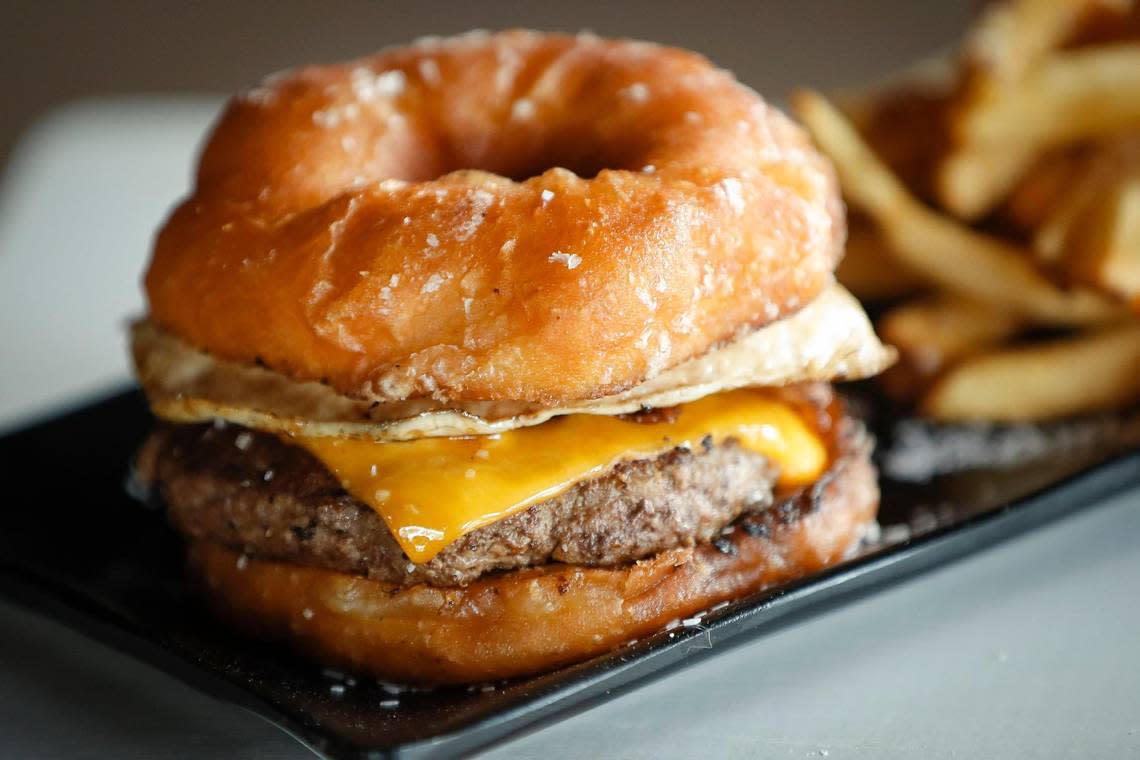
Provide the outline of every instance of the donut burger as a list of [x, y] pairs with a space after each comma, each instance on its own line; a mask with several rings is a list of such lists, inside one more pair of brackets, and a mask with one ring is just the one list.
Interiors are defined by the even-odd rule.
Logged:
[[892, 361], [857, 304], [832, 278], [846, 236], [843, 209], [832, 169], [797, 126], [728, 74], [693, 53], [639, 42], [512, 31], [428, 40], [342, 65], [308, 67], [277, 75], [232, 100], [204, 146], [192, 194], [174, 211], [157, 238], [145, 283], [150, 312], [132, 328], [132, 348], [140, 382], [160, 423], [137, 457], [137, 470], [188, 542], [191, 572], [218, 613], [251, 635], [288, 642], [310, 658], [388, 679], [426, 683], [470, 682], [536, 673], [597, 655], [706, 608], [818, 570], [849, 556], [875, 518], [878, 495], [868, 436], [830, 389], [829, 380], [876, 374]]

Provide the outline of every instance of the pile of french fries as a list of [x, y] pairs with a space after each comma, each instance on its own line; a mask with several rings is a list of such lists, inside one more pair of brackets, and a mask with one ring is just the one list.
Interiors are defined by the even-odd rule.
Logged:
[[989, 5], [954, 56], [922, 65], [891, 84], [836, 96], [834, 104], [816, 92], [797, 92], [793, 108], [837, 167], [851, 219], [847, 256], [837, 275], [862, 300], [890, 304], [877, 324], [881, 336], [900, 350], [900, 363], [882, 378], [888, 394], [941, 421], [1035, 422], [1128, 407], [1140, 402], [1140, 11], [1135, 0], [1009, 0]]

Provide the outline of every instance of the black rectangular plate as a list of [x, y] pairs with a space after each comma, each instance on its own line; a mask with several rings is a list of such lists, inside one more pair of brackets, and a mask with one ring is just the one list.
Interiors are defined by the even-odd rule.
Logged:
[[[214, 622], [184, 584], [180, 539], [166, 526], [162, 513], [142, 507], [123, 490], [128, 460], [153, 422], [140, 395], [132, 390], [0, 439], [0, 458], [7, 483], [34, 483], [34, 507], [7, 510], [0, 532], [0, 588], [5, 594], [166, 671], [200, 689], [255, 711], [328, 758], [438, 757], [470, 752], [608, 699], [681, 666], [688, 665], [766, 632], [1004, 539], [1140, 483], [1140, 453], [1134, 449], [1135, 429], [1119, 420], [1103, 420], [1088, 430], [1062, 430], [1052, 437], [1062, 448], [1029, 463], [941, 476], [921, 485], [882, 479], [884, 541], [842, 565], [785, 586], [748, 597], [705, 616], [696, 627], [676, 627], [593, 660], [540, 677], [482, 687], [391, 694], [385, 685], [363, 681], [350, 685], [283, 650], [243, 640]], [[1031, 430], [1001, 441], [1002, 431], [974, 429], [955, 443], [934, 432], [926, 443], [952, 457], [990, 447], [998, 460], [1013, 448], [1039, 445]], [[898, 454], [893, 421], [876, 426], [884, 452]], [[912, 426], [907, 441], [925, 439]]]

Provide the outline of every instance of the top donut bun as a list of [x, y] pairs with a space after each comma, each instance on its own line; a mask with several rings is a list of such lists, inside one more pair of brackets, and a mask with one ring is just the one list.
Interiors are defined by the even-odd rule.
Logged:
[[276, 76], [231, 101], [204, 148], [193, 193], [173, 214], [158, 237], [146, 282], [152, 323], [220, 359], [265, 366], [296, 380], [321, 380], [345, 396], [382, 402], [428, 396], [440, 401], [508, 400], [550, 404], [615, 394], [803, 307], [830, 283], [846, 230], [833, 170], [794, 124], [727, 73], [693, 53], [639, 42], [512, 31], [427, 41], [345, 64], [304, 68]]

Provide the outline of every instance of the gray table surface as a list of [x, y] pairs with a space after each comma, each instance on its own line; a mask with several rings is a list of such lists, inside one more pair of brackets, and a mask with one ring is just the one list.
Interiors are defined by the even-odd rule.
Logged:
[[[829, 757], [833, 758], [986, 757], [1140, 757], [1140, 611], [1135, 599], [1140, 572], [1140, 494], [1126, 494], [1055, 524], [890, 590], [764, 638], [490, 752], [488, 757]], [[0, 181], [0, 429], [126, 381], [122, 321], [142, 308], [137, 282], [155, 224], [187, 183], [191, 152], [219, 102], [209, 97], [93, 99], [55, 111], [24, 134]], [[0, 756], [55, 758], [305, 757], [309, 753], [275, 728], [46, 620], [0, 602]], [[917, 27], [912, 5], [873, 22], [850, 12], [830, 28], [835, 41], [825, 56], [816, 48], [798, 49], [773, 26], [749, 26], [759, 41], [750, 71], [777, 71], [772, 78], [744, 77], [774, 94], [796, 81], [831, 84], [878, 70], [958, 32], [952, 25]], [[58, 295], [49, 302], [39, 294], [44, 281], [56, 282]], [[867, 48], [868, 25], [881, 31], [883, 44]], [[398, 39], [416, 34], [404, 18]], [[741, 44], [728, 45], [740, 69]], [[890, 32], [907, 23], [904, 42]], [[720, 28], [733, 28], [733, 18], [717, 18]], [[588, 19], [571, 25], [608, 28]], [[818, 75], [791, 79], [796, 70]]]

